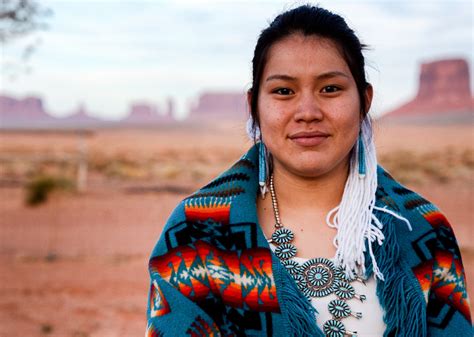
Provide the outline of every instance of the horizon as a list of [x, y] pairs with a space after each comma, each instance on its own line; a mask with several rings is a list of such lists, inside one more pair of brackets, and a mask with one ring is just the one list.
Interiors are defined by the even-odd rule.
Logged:
[[[67, 117], [83, 103], [91, 116], [103, 119], [117, 120], [126, 117], [131, 103], [146, 102], [163, 108], [167, 98], [172, 97], [176, 103], [178, 118], [183, 117], [189, 106], [203, 91], [244, 93], [250, 85], [253, 49], [259, 33], [278, 12], [295, 6], [298, 2], [270, 1], [225, 1], [174, 2], [166, 1], [49, 1], [43, 1], [42, 6], [52, 10], [55, 14], [45, 21], [50, 29], [5, 44], [1, 58], [3, 85], [2, 94], [20, 98], [33, 95], [41, 97], [47, 111], [55, 117]], [[415, 97], [418, 88], [419, 68], [422, 63], [449, 58], [464, 58], [472, 67], [472, 3], [468, 1], [431, 1], [412, 3], [405, 1], [362, 2], [332, 1], [319, 1], [319, 5], [343, 16], [362, 41], [371, 47], [365, 52], [368, 80], [374, 85], [375, 95], [371, 113], [376, 117]], [[31, 73], [20, 73], [10, 78], [9, 67], [20, 59], [21, 51], [28, 41], [41, 41], [25, 68], [31, 67]], [[471, 69], [470, 80], [472, 89], [473, 73]]]

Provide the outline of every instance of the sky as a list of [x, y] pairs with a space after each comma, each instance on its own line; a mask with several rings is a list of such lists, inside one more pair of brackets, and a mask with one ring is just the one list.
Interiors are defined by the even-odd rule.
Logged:
[[[150, 102], [164, 108], [167, 97], [171, 97], [177, 102], [177, 116], [183, 118], [189, 106], [203, 91], [222, 91], [245, 92], [251, 85], [251, 61], [255, 44], [259, 34], [278, 13], [304, 3], [317, 4], [342, 16], [362, 41], [371, 48], [365, 52], [368, 80], [375, 87], [371, 113], [377, 116], [413, 98], [417, 91], [420, 64], [444, 58], [465, 58], [472, 68], [473, 52], [473, 6], [471, 0], [389, 1], [380, 0], [324, 1], [235, 1], [83, 0], [79, 1], [57, 0], [41, 0], [40, 4], [52, 10], [53, 14], [44, 20], [49, 28], [3, 44], [0, 56], [0, 92], [20, 98], [30, 95], [41, 96], [46, 110], [56, 116], [70, 115], [82, 103], [91, 115], [108, 119], [121, 119], [128, 113], [129, 105], [134, 102]], [[29, 42], [38, 46], [26, 61], [22, 61], [22, 54]], [[471, 69], [471, 84], [474, 77]]]

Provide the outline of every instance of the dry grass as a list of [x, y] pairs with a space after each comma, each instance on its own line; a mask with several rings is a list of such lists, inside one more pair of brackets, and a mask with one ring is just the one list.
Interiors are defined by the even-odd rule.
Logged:
[[[205, 149], [185, 149], [181, 151], [177, 149], [166, 149], [166, 150], [148, 154], [139, 154], [128, 151], [110, 153], [93, 150], [87, 156], [87, 164], [89, 172], [98, 176], [103, 180], [112, 183], [119, 181], [128, 182], [158, 181], [163, 182], [184, 181], [189, 185], [196, 186], [218, 174], [239, 157], [239, 153], [235, 151], [217, 150], [210, 153]], [[26, 185], [34, 176], [43, 175], [54, 177], [66, 176], [73, 178], [77, 171], [78, 157], [72, 153], [66, 152], [61, 154], [45, 152], [41, 158], [37, 154], [23, 152], [21, 156], [10, 152], [0, 157], [0, 181], [20, 180]]]
[[394, 151], [388, 154], [379, 156], [380, 163], [396, 176], [398, 180], [404, 184], [411, 184], [422, 185], [429, 182], [448, 183], [455, 181], [463, 181], [471, 183], [474, 175], [474, 149], [465, 149], [447, 148], [423, 153], [416, 153], [415, 151], [403, 150]]
[[[37, 208], [24, 207], [24, 190], [19, 187], [28, 183], [38, 172], [56, 177], [64, 175], [74, 177], [76, 170], [77, 138], [64, 135], [0, 134], [0, 180], [1, 220], [2, 253], [0, 257], [0, 286], [0, 335], [11, 336], [56, 337], [137, 336], [143, 334], [145, 325], [144, 316], [149, 277], [147, 267], [147, 259], [169, 214], [180, 200], [232, 164], [250, 146], [240, 129], [227, 129], [223, 132], [167, 130], [154, 131], [134, 130], [101, 131], [87, 139], [88, 183], [86, 192], [67, 196], [53, 194], [49, 202]], [[378, 129], [377, 150], [382, 165], [409, 187], [416, 183], [421, 185], [415, 190], [440, 207], [451, 221], [461, 247], [471, 298], [474, 281], [474, 260], [472, 220], [472, 181], [474, 161], [472, 129], [456, 127], [450, 128], [406, 128]], [[18, 180], [18, 185], [1, 184], [7, 180]]]
[[[179, 152], [175, 150], [169, 150], [164, 152], [151, 154], [147, 156], [125, 152], [113, 154], [108, 154], [97, 151], [90, 153], [87, 157], [89, 171], [96, 173], [105, 179], [133, 181], [154, 180], [164, 181], [184, 179], [192, 183], [199, 183], [216, 175], [237, 157], [237, 153], [219, 152], [214, 151], [211, 156], [208, 151], [202, 150]], [[474, 172], [474, 149], [467, 148], [461, 149], [447, 148], [422, 153], [403, 149], [379, 155], [380, 163], [398, 178], [404, 184], [415, 184], [420, 185], [431, 182], [448, 183], [452, 181], [464, 181], [472, 183]], [[9, 158], [4, 155], [0, 163], [0, 180], [16, 179], [27, 181], [36, 175], [61, 176], [74, 177], [77, 165], [72, 154], [68, 153], [53, 156], [46, 153], [43, 161], [35, 155], [12, 156]]]

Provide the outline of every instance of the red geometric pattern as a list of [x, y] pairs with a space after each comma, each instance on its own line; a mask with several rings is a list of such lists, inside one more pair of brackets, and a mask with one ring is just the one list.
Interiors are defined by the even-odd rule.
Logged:
[[229, 224], [230, 203], [225, 204], [205, 205], [193, 204], [187, 203], [185, 206], [185, 211], [186, 219], [192, 222], [205, 221], [211, 219], [218, 223], [225, 224]]
[[151, 285], [150, 292], [150, 317], [155, 317], [162, 316], [170, 312], [170, 307], [167, 301], [158, 285], [155, 280]]
[[[435, 250], [433, 258], [425, 261], [413, 269], [416, 276], [426, 297], [430, 296], [435, 298], [450, 306], [458, 311], [469, 321], [471, 321], [469, 305], [469, 300], [467, 296], [465, 277], [458, 247], [452, 244], [448, 238], [454, 238], [452, 227], [445, 216], [438, 209], [434, 208], [423, 211], [422, 214], [437, 233], [439, 245]], [[450, 233], [446, 236], [444, 233]]]
[[162, 333], [156, 329], [153, 325], [150, 324], [147, 328], [145, 335], [145, 337], [162, 337]]
[[191, 324], [191, 326], [187, 331], [188, 336], [195, 337], [213, 337], [222, 336], [217, 325], [213, 321], [212, 326], [200, 316], [198, 316], [195, 321]]
[[425, 298], [426, 303], [428, 303], [428, 298], [430, 291], [432, 282], [433, 274], [433, 266], [434, 260], [432, 259], [430, 260], [422, 263], [413, 269], [413, 271], [419, 282]]
[[263, 311], [280, 312], [276, 292], [275, 282], [272, 273], [272, 259], [270, 251], [264, 248], [254, 248], [241, 250], [240, 257], [236, 251], [227, 251], [219, 249], [202, 240], [198, 240], [192, 245], [186, 245], [177, 247], [170, 250], [164, 255], [155, 257], [150, 260], [150, 271], [159, 273], [161, 277], [171, 283], [183, 294], [194, 301], [204, 299], [211, 293], [222, 298], [224, 304], [234, 307], [241, 308], [245, 305], [254, 310]]
[[452, 232], [452, 228], [445, 215], [438, 210], [434, 209], [426, 212], [422, 212], [423, 216], [430, 224], [434, 229], [439, 229], [440, 227], [444, 227], [450, 231]]
[[433, 271], [433, 279], [431, 287], [431, 292], [439, 299], [455, 308], [469, 321], [471, 321], [469, 305], [464, 282], [465, 279], [462, 266], [459, 260], [454, 258], [452, 253], [445, 251], [440, 251], [436, 253]]

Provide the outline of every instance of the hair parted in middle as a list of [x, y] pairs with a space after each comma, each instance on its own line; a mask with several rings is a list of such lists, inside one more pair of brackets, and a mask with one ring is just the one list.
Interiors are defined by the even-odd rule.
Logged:
[[301, 33], [306, 36], [314, 35], [329, 39], [333, 41], [347, 64], [355, 81], [357, 87], [360, 104], [361, 120], [365, 118], [368, 112], [365, 102], [365, 93], [366, 89], [369, 84], [366, 80], [365, 69], [365, 62], [362, 51], [369, 47], [362, 43], [342, 17], [318, 6], [307, 5], [303, 5], [278, 15], [261, 33], [256, 44], [252, 61], [252, 87], [248, 90], [251, 95], [250, 106], [250, 114], [252, 123], [249, 127], [255, 143], [260, 120], [258, 109], [259, 89], [269, 50], [273, 44], [295, 33]]

